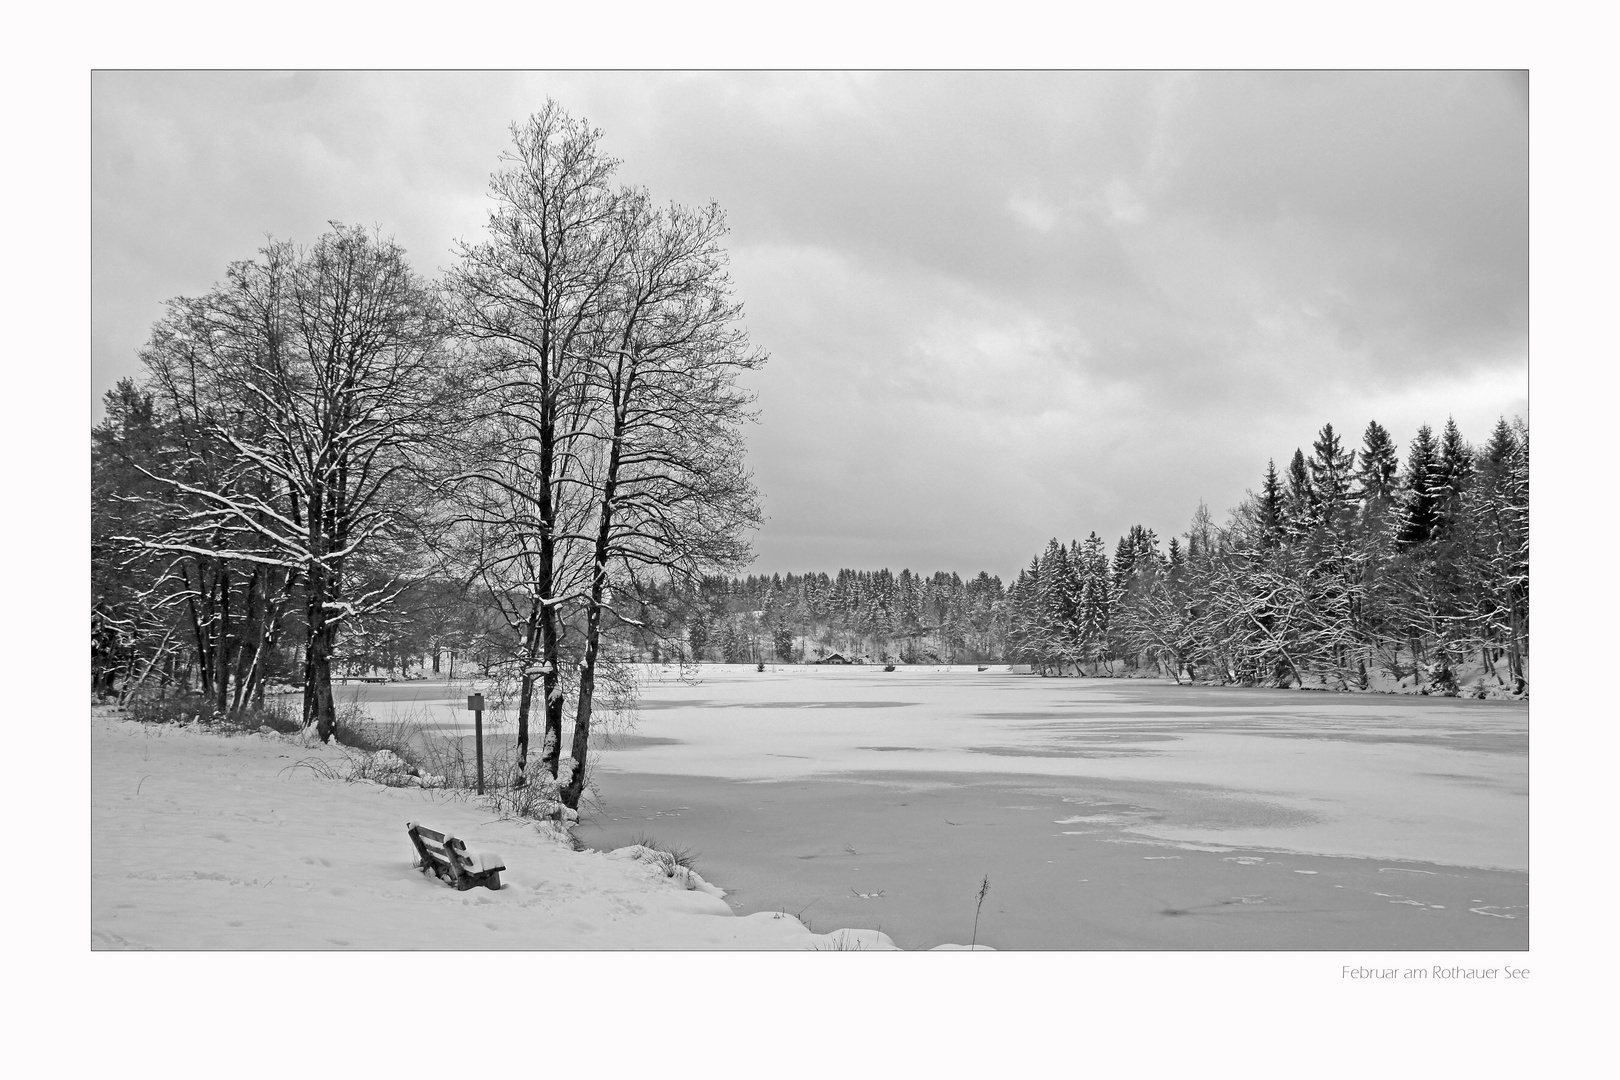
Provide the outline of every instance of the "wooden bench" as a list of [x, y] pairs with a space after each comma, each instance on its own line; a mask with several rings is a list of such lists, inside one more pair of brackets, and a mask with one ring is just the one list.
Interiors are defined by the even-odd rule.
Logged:
[[486, 852], [468, 852], [463, 842], [455, 837], [432, 830], [408, 821], [407, 830], [418, 856], [412, 865], [426, 874], [432, 874], [462, 891], [481, 885], [494, 890], [501, 889], [500, 872], [505, 868], [500, 856]]

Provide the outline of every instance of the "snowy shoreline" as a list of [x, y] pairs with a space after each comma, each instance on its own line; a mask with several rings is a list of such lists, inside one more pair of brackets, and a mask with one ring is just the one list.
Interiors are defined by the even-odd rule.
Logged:
[[[271, 733], [224, 735], [194, 727], [145, 725], [109, 716], [92, 716], [92, 949], [454, 949], [893, 950], [890, 937], [875, 930], [845, 929], [815, 935], [787, 911], [734, 915], [719, 890], [695, 874], [669, 876], [644, 850], [576, 851], [535, 821], [494, 819], [478, 799], [460, 793], [338, 779], [354, 751]], [[503, 889], [456, 892], [413, 869], [406, 821], [420, 821], [504, 856]]]
[[[859, 674], [918, 675], [1007, 675], [1101, 683], [1150, 683], [1202, 689], [1348, 694], [1358, 696], [1425, 697], [1527, 702], [1531, 696], [1528, 689], [1519, 693], [1488, 679], [1479, 662], [1459, 666], [1455, 672], [1457, 689], [1436, 689], [1434, 685], [1369, 673], [1368, 686], [1334, 686], [1318, 677], [1312, 685], [1279, 686], [1236, 682], [1205, 676], [1177, 679], [1158, 670], [1082, 671], [1071, 666], [1061, 671], [1040, 672], [1032, 664], [896, 664], [889, 668], [877, 663], [852, 663], [844, 665], [764, 663], [763, 672], [815, 675]], [[399, 693], [420, 689], [486, 686], [490, 680], [475, 676], [449, 677], [420, 671], [408, 677], [366, 681], [357, 677], [336, 680], [333, 688], [340, 696], [368, 690]], [[703, 663], [684, 669], [668, 664], [633, 664], [640, 685], [702, 679], [706, 675], [746, 675], [756, 673], [757, 664]], [[271, 695], [301, 695], [302, 687], [286, 683], [268, 688]]]

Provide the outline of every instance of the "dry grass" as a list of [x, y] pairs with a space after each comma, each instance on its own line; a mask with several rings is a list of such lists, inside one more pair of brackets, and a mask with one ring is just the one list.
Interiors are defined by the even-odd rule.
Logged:
[[503, 819], [520, 819], [549, 825], [555, 838], [581, 851], [583, 846], [568, 829], [577, 815], [563, 805], [559, 783], [540, 767], [540, 748], [531, 745], [524, 776], [518, 773], [516, 737], [495, 718], [485, 723], [482, 796], [478, 795], [478, 762], [472, 738], [458, 731], [450, 732], [417, 712], [385, 723], [372, 720], [353, 702], [339, 715], [338, 738], [350, 762], [343, 780], [371, 780], [391, 786], [416, 786], [440, 789], [455, 798], [478, 799]]
[[665, 877], [678, 881], [688, 889], [695, 889], [697, 885], [695, 877], [695, 854], [688, 849], [676, 848], [663, 845], [643, 834], [638, 837], [631, 847], [631, 858], [656, 867]]
[[868, 945], [860, 939], [853, 936], [846, 930], [838, 932], [836, 936], [813, 943], [811, 947], [811, 951], [868, 951]]

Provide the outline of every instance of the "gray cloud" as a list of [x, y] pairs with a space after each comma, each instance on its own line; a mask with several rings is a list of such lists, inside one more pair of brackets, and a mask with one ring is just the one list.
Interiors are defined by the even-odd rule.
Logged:
[[201, 291], [271, 234], [309, 241], [332, 219], [378, 224], [406, 244], [425, 273], [449, 264], [452, 242], [481, 228], [484, 186], [513, 122], [551, 97], [601, 127], [626, 180], [681, 202], [716, 200], [729, 212], [734, 274], [754, 336], [774, 358], [753, 380], [763, 414], [749, 452], [772, 519], [755, 541], [762, 571], [858, 565], [1013, 572], [1048, 536], [1117, 535], [1135, 521], [1179, 533], [1201, 498], [1220, 514], [1258, 481], [1268, 457], [1285, 458], [1329, 420], [1353, 442], [1375, 417], [1402, 439], [1451, 413], [1478, 440], [1498, 415], [1524, 412], [1527, 344], [1527, 115], [1524, 77], [1494, 73], [384, 73], [98, 73], [93, 84], [94, 392], [134, 370], [134, 354], [165, 296]]

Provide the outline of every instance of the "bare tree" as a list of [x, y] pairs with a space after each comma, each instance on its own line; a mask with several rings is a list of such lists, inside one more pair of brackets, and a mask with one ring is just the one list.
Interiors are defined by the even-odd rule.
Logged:
[[231, 265], [226, 282], [201, 299], [182, 304], [186, 317], [161, 352], [171, 370], [202, 371], [234, 404], [235, 423], [209, 423], [218, 468], [203, 478], [172, 470], [160, 479], [191, 507], [166, 534], [145, 541], [149, 548], [275, 568], [285, 573], [278, 595], [283, 603], [295, 579], [302, 592], [305, 639], [304, 718], [325, 740], [336, 730], [330, 665], [338, 634], [394, 599], [407, 572], [398, 545], [428, 507], [439, 432], [454, 422], [436, 297], [410, 269], [401, 248], [359, 228], [335, 226], [307, 250], [272, 241], [252, 260]]
[[463, 475], [469, 500], [463, 517], [481, 533], [478, 573], [489, 581], [493, 596], [519, 604], [510, 614], [518, 629], [517, 785], [525, 783], [533, 696], [538, 679], [545, 707], [543, 766], [555, 778], [559, 763], [563, 709], [561, 605], [578, 592], [570, 577], [569, 508], [580, 503], [579, 446], [591, 403], [580, 356], [593, 348], [618, 260], [617, 194], [609, 185], [618, 162], [599, 153], [600, 133], [548, 101], [541, 111], [513, 129], [514, 144], [490, 182], [491, 210], [484, 242], [460, 245], [460, 262], [452, 275], [456, 329], [476, 343], [482, 407], [488, 418], [476, 435], [477, 464]]
[[601, 403], [589, 428], [596, 526], [589, 563], [590, 583], [583, 604], [584, 638], [571, 749], [574, 767], [561, 795], [566, 806], [577, 807], [584, 787], [604, 612], [611, 611], [621, 623], [637, 621], [623, 610], [611, 610], [614, 587], [633, 597], [636, 581], [650, 575], [694, 579], [704, 572], [741, 566], [749, 554], [742, 532], [760, 520], [755, 491], [743, 464], [741, 426], [749, 417], [750, 396], [735, 384], [739, 373], [762, 365], [765, 355], [750, 348], [726, 269], [724, 216], [718, 207], [654, 209], [644, 193], [625, 193], [620, 202], [621, 257], [605, 322], [609, 332], [598, 351], [586, 355], [590, 394]]
[[243, 406], [227, 353], [236, 343], [212, 326], [210, 298], [171, 300], [141, 354], [148, 376], [144, 392], [152, 404], [155, 435], [145, 453], [130, 460], [145, 482], [127, 482], [110, 500], [134, 511], [123, 523], [128, 533], [112, 539], [123, 546], [122, 565], [145, 570], [134, 609], [159, 616], [178, 632], [170, 640], [188, 641], [201, 692], [219, 713], [233, 711], [258, 696], [295, 578], [251, 530], [212, 500], [265, 494], [268, 482], [261, 469], [233, 452], [230, 437], [250, 437], [263, 426]]

